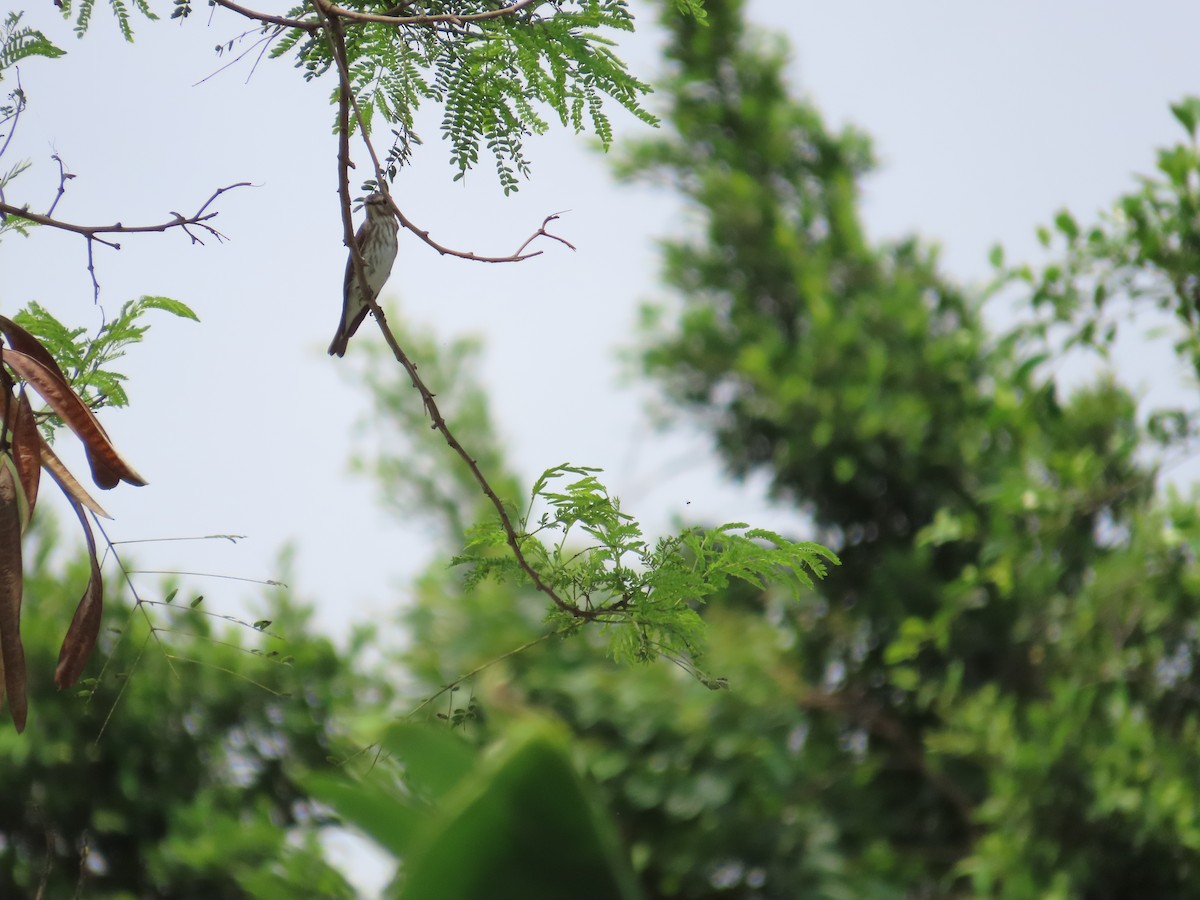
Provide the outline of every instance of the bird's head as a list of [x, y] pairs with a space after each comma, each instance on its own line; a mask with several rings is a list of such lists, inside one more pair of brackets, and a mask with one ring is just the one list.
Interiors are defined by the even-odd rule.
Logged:
[[365, 198], [365, 208], [366, 212], [369, 217], [378, 217], [389, 216], [392, 214], [391, 205], [386, 196], [381, 193], [372, 193]]

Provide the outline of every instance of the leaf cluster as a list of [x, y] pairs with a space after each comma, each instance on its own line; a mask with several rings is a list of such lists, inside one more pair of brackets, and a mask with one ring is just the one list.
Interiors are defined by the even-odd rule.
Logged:
[[[0, 237], [10, 232], [26, 237], [37, 224], [18, 216], [4, 216], [0, 221]], [[27, 160], [18, 160], [6, 172], [0, 172], [0, 191], [4, 190], [12, 181], [30, 168], [32, 164]], [[18, 90], [12, 93], [14, 103], [0, 108], [0, 114], [4, 117], [1, 123], [14, 122], [24, 104], [24, 97], [22, 92]]]
[[65, 51], [57, 47], [40, 31], [20, 24], [24, 11], [11, 11], [6, 15], [3, 23], [0, 27], [0, 81], [4, 76], [4, 70], [27, 58], [37, 56], [48, 58], [54, 58], [64, 55]]
[[[768, 530], [750, 528], [744, 523], [729, 523], [713, 528], [690, 527], [652, 544], [645, 540], [640, 524], [624, 511], [597, 476], [599, 469], [565, 464], [546, 470], [532, 487], [529, 507], [518, 523], [520, 552], [546, 585], [565, 601], [565, 606], [550, 610], [549, 622], [566, 631], [588, 621], [602, 624], [609, 635], [609, 650], [617, 660], [647, 662], [664, 655], [692, 668], [685, 661], [702, 653], [704, 626], [698, 610], [711, 597], [725, 591], [733, 579], [764, 589], [772, 585], [796, 597], [827, 573], [827, 563], [839, 563], [835, 553], [815, 543], [791, 541]], [[466, 586], [474, 586], [487, 577], [522, 578], [523, 572], [505, 548], [508, 537], [498, 522], [488, 522], [471, 530], [465, 552], [453, 561], [467, 567]], [[692, 670], [714, 688], [724, 684]], [[533, 520], [534, 508], [547, 507]]]
[[[74, 31], [81, 38], [90, 26], [96, 0], [59, 0], [58, 4], [65, 19], [70, 20], [74, 15]], [[122, 35], [127, 42], [133, 42], [132, 14], [126, 0], [108, 0]], [[155, 21], [159, 18], [150, 7], [148, 0], [132, 0], [133, 8], [148, 20]]]
[[124, 356], [128, 347], [141, 341], [150, 326], [144, 322], [144, 315], [151, 310], [159, 310], [180, 318], [199, 321], [195, 312], [182, 302], [161, 296], [144, 296], [138, 299], [125, 302], [114, 318], [108, 319], [91, 335], [86, 328], [67, 326], [39, 303], [32, 302], [14, 317], [17, 322], [41, 341], [63, 370], [69, 383], [89, 408], [94, 410], [109, 406], [121, 408], [128, 405], [129, 399], [124, 386], [126, 376], [111, 366]]
[[1061, 349], [1084, 348], [1108, 360], [1121, 332], [1136, 318], [1139, 322], [1152, 321], [1159, 332], [1164, 321], [1171, 325], [1172, 351], [1187, 358], [1195, 372], [1200, 373], [1200, 216], [1200, 97], [1187, 97], [1170, 107], [1187, 138], [1157, 151], [1154, 174], [1140, 177], [1138, 188], [1123, 195], [1094, 223], [1082, 224], [1069, 210], [1058, 211], [1051, 225], [1038, 227], [1037, 236], [1041, 246], [1054, 252], [1054, 260], [1040, 267], [1006, 264], [1002, 246], [994, 247], [990, 259], [996, 270], [993, 293], [1012, 288], [1029, 291], [1033, 308], [1039, 315], [1019, 336], [1044, 347], [1052, 336], [1061, 334]]
[[[549, 129], [545, 110], [577, 133], [590, 127], [606, 147], [612, 142], [612, 128], [603, 103], [608, 97], [646, 123], [657, 121], [639, 102], [650, 87], [630, 74], [603, 31], [632, 32], [634, 20], [625, 0], [553, 0], [513, 14], [482, 20], [432, 24], [393, 24], [349, 21], [346, 31], [347, 60], [352, 94], [368, 131], [378, 116], [391, 126], [394, 139], [387, 173], [392, 179], [420, 138], [414, 120], [422, 101], [444, 104], [441, 132], [450, 145], [450, 161], [458, 181], [477, 165], [483, 153], [491, 156], [504, 193], [515, 191], [529, 170], [523, 139]], [[336, 66], [326, 34], [294, 30], [281, 36], [270, 55], [279, 57], [293, 50], [306, 79], [317, 78]], [[406, 6], [403, 15], [461, 15], [494, 10], [484, 2], [468, 9], [439, 0], [428, 0], [419, 11]], [[369, 13], [378, 11], [361, 1], [348, 7]], [[297, 7], [290, 15], [303, 16], [308, 7]]]

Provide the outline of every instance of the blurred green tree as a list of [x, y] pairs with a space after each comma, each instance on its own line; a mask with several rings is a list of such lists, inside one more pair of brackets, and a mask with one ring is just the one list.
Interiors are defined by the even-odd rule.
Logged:
[[[845, 562], [798, 605], [768, 590], [739, 587], [703, 613], [711, 630], [706, 669], [728, 677], [732, 690], [714, 695], [664, 665], [628, 672], [606, 664], [594, 640], [547, 641], [492, 666], [469, 702], [446, 700], [443, 715], [471, 715], [485, 733], [515, 705], [552, 709], [577, 732], [579, 756], [602, 785], [650, 897], [1177, 897], [1200, 893], [1200, 802], [1195, 781], [1198, 522], [1194, 498], [1156, 489], [1162, 460], [1187, 451], [1196, 431], [1185, 411], [1143, 409], [1111, 372], [1101, 371], [1071, 391], [1058, 384], [1054, 363], [1085, 339], [1054, 343], [1047, 307], [1086, 337], [1106, 334], [1096, 319], [1143, 277], [1156, 277], [1154, 302], [1176, 313], [1185, 333], [1173, 346], [1191, 362], [1196, 278], [1185, 265], [1198, 241], [1195, 206], [1200, 177], [1192, 121], [1188, 143], [1159, 154], [1163, 178], [1118, 201], [1115, 215], [1089, 232], [1066, 214], [1055, 220], [1068, 245], [1061, 261], [1044, 271], [1001, 267], [996, 281], [1025, 302], [1029, 315], [1009, 332], [992, 336], [983, 326], [983, 302], [938, 272], [936, 251], [913, 240], [873, 244], [858, 219], [857, 184], [872, 166], [869, 140], [853, 129], [834, 134], [787, 86], [785, 46], [745, 28], [741, 0], [713, 0], [706, 27], [669, 15], [666, 134], [628, 152], [621, 173], [671, 185], [685, 197], [698, 229], [664, 244], [664, 279], [676, 300], [647, 309], [642, 361], [678, 412], [706, 424], [732, 474], [767, 473], [775, 497], [809, 513], [818, 539], [833, 546]], [[430, 690], [527, 641], [544, 613], [538, 601], [502, 584], [463, 591], [458, 578], [438, 566], [421, 581], [403, 661]], [[451, 538], [483, 512], [471, 490], [447, 470], [414, 480], [405, 471], [422, 431], [397, 402], [407, 387], [379, 366], [369, 368], [386, 450], [365, 462], [391, 493], [440, 487], [428, 509]], [[432, 349], [419, 355], [433, 383], [475, 398], [457, 429], [501, 459], [463, 344], [435, 365]], [[1108, 304], [1049, 303], [1056, 290], [1070, 298], [1098, 296]]]
[[[329, 818], [295, 779], [298, 771], [329, 768], [328, 757], [345, 753], [334, 712], [362, 711], [387, 693], [350, 664], [366, 637], [358, 636], [347, 657], [311, 628], [308, 611], [280, 598], [266, 600], [264, 621], [239, 626], [208, 616], [181, 593], [168, 610], [157, 593], [146, 613], [132, 607], [119, 582], [111, 585], [105, 633], [78, 691], [57, 692], [51, 681], [62, 633], [89, 573], [82, 557], [64, 566], [50, 519], [43, 516], [26, 540], [26, 594], [38, 614], [26, 616], [23, 630], [30, 676], [30, 726], [22, 736], [5, 727], [0, 734], [0, 897], [227, 898], [258, 896], [354, 897], [344, 877], [326, 863], [319, 837]], [[148, 619], [160, 632], [151, 636]]]

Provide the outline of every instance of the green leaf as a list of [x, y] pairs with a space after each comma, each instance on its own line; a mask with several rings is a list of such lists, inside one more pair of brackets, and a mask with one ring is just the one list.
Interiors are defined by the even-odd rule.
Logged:
[[1197, 134], [1197, 130], [1200, 125], [1200, 97], [1190, 96], [1170, 106], [1171, 111], [1177, 120], [1187, 131], [1190, 138], [1195, 139]]
[[642, 897], [607, 813], [570, 764], [565, 737], [556, 728], [541, 722], [523, 725], [447, 801], [444, 815], [433, 827], [426, 842], [406, 858], [406, 880], [399, 896], [404, 900], [554, 900], [582, 896], [621, 900], [635, 900]]
[[[40, 31], [19, 24], [24, 11], [8, 12], [0, 29], [0, 81], [3, 77], [3, 71], [24, 59], [36, 56], [55, 59], [66, 53], [54, 44]], [[24, 97], [19, 97], [17, 102], [23, 102]]]
[[[136, 309], [138, 315], [144, 309], [158, 309], [179, 317], [198, 322], [200, 321], [196, 313], [183, 302], [170, 298], [159, 296], [152, 296], [144, 295], [137, 301], [137, 305], [130, 309]], [[124, 309], [121, 314], [126, 314]]]
[[374, 773], [368, 774], [361, 783], [354, 781], [346, 774], [314, 773], [302, 779], [303, 786], [317, 799], [331, 806], [345, 822], [354, 826], [370, 837], [391, 853], [399, 857], [405, 856], [411, 849], [413, 841], [428, 825], [429, 811], [418, 807], [412, 799], [395, 795], [388, 786], [377, 783], [383, 777]]
[[436, 798], [442, 797], [456, 786], [475, 765], [475, 753], [458, 734], [444, 728], [436, 728], [414, 723], [403, 722], [390, 727], [382, 742], [382, 747], [402, 764], [409, 787], [423, 794]]
[[1055, 218], [1055, 224], [1058, 229], [1067, 239], [1069, 243], [1078, 239], [1080, 232], [1078, 225], [1075, 220], [1067, 210], [1061, 210]]

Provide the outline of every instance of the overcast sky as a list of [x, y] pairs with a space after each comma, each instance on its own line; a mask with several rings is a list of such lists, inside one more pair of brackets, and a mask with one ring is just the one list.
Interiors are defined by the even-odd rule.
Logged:
[[[91, 33], [79, 42], [47, 2], [32, 5], [27, 19], [69, 51], [58, 61], [27, 61], [20, 69], [30, 104], [4, 165], [24, 156], [36, 165], [8, 191], [8, 199], [45, 209], [57, 188], [56, 150], [76, 175], [56, 214], [73, 222], [153, 223], [195, 209], [219, 186], [242, 180], [256, 185], [221, 198], [218, 224], [231, 242], [194, 248], [180, 233], [127, 238], [120, 253], [97, 246], [96, 261], [106, 311], [141, 293], [174, 296], [197, 309], [202, 325], [156, 317], [150, 340], [128, 356], [132, 407], [102, 418], [120, 448], [151, 485], [105, 493], [114, 540], [233, 532], [249, 536], [243, 543], [146, 545], [133, 552], [142, 566], [271, 579], [280, 547], [291, 540], [298, 548], [293, 590], [317, 602], [326, 628], [384, 616], [406, 601], [405, 579], [429, 561], [423, 533], [379, 514], [372, 484], [348, 475], [346, 461], [367, 402], [349, 373], [361, 359], [353, 342], [345, 361], [324, 354], [339, 314], [343, 265], [329, 78], [308, 85], [289, 62], [264, 60], [247, 84], [248, 62], [200, 82], [222, 65], [212, 48], [247, 28], [243, 19], [199, 5], [188, 22], [136, 22], [138, 42], [122, 44], [107, 9], [98, 4]], [[1033, 230], [1065, 204], [1086, 218], [1152, 168], [1153, 149], [1180, 136], [1166, 105], [1200, 87], [1194, 42], [1200, 31], [1200, 6], [1191, 2], [838, 2], [761, 0], [749, 6], [757, 24], [784, 32], [793, 45], [793, 85], [816, 101], [833, 124], [854, 123], [874, 136], [882, 169], [864, 185], [864, 212], [874, 238], [914, 232], [942, 245], [947, 272], [967, 282], [985, 278], [988, 246], [1002, 241], [1014, 258], [1034, 252]], [[430, 130], [413, 170], [403, 173], [396, 188], [406, 214], [445, 244], [482, 253], [511, 253], [550, 211], [571, 210], [557, 226], [579, 251], [545, 243], [543, 256], [520, 265], [488, 266], [443, 257], [407, 238], [385, 296], [388, 305], [443, 337], [482, 332], [494, 412], [521, 472], [530, 478], [561, 461], [604, 467], [612, 487], [653, 532], [668, 528], [673, 517], [797, 527], [797, 518], [763, 503], [761, 485], [725, 484], [701, 434], [661, 437], [648, 431], [641, 395], [619, 388], [616, 350], [628, 340], [638, 302], [657, 296], [655, 238], [676, 232], [680, 209], [672, 197], [647, 189], [616, 189], [591, 141], [560, 132], [528, 144], [535, 175], [516, 197], [504, 198], [487, 167], [454, 185], [444, 143]], [[35, 298], [68, 322], [97, 326], [83, 240], [47, 229], [0, 245], [0, 302], [6, 314]], [[634, 2], [645, 29], [621, 44], [634, 72], [654, 80], [659, 42], [646, 4]], [[229, 581], [193, 581], [212, 610], [239, 612], [257, 589]], [[614, 109], [619, 139], [648, 130]]]

